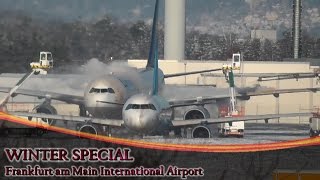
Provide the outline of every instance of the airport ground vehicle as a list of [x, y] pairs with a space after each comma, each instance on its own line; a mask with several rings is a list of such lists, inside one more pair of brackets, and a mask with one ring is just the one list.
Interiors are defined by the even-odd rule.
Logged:
[[40, 74], [47, 74], [47, 73], [49, 69], [53, 68], [53, 62], [52, 53], [50, 52], [46, 52], [42, 51], [41, 53], [40, 51], [39, 62], [31, 62], [30, 65], [33, 70], [36, 70], [40, 72]]
[[[244, 121], [236, 121], [238, 122], [226, 123], [222, 123], [218, 125], [218, 132], [221, 137], [226, 137], [230, 136], [243, 137], [244, 135], [244, 130], [245, 126]], [[242, 109], [238, 112], [237, 110], [236, 114], [230, 115], [229, 112], [229, 108], [227, 107], [219, 107], [219, 116], [222, 117], [239, 117], [243, 116], [243, 114], [244, 110]]]
[[[218, 130], [220, 135], [220, 136], [225, 137], [231, 136], [242, 137], [244, 136], [244, 121], [239, 121], [230, 123], [225, 123], [219, 124]], [[226, 117], [228, 117], [227, 115]], [[232, 117], [234, 117], [233, 115]]]
[[313, 113], [313, 117], [310, 117], [309, 120], [310, 130], [309, 134], [311, 138], [312, 137], [319, 136], [320, 132], [320, 117], [319, 110], [318, 108], [318, 112]]
[[[232, 55], [232, 60], [231, 64], [224, 64], [223, 67], [223, 72], [225, 75], [226, 79], [229, 84], [230, 94], [230, 106], [228, 107], [222, 107], [220, 110], [220, 117], [238, 117], [243, 115], [238, 111], [236, 107], [236, 103], [234, 79], [233, 70], [240, 70], [241, 68], [241, 55], [240, 53], [236, 53]], [[243, 137], [244, 135], [244, 121], [238, 121], [236, 122], [222, 123], [218, 125], [218, 131], [220, 135], [224, 137], [231, 136]]]

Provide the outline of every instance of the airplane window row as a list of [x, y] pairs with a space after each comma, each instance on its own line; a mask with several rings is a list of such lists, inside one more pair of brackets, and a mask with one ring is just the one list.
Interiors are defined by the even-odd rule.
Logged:
[[155, 106], [152, 104], [129, 104], [126, 108], [125, 110], [134, 109], [147, 109], [156, 110]]
[[105, 88], [101, 89], [97, 88], [91, 88], [89, 92], [90, 93], [115, 93], [115, 91], [111, 88]]

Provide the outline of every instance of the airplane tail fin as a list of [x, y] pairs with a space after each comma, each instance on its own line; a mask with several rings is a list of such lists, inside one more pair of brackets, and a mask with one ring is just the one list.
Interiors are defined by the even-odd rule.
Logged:
[[156, 0], [155, 9], [154, 13], [152, 29], [151, 36], [151, 42], [149, 52], [148, 60], [146, 68], [155, 68], [154, 59], [155, 55], [155, 51], [157, 51], [157, 42], [156, 38], [157, 32], [156, 33], [157, 28], [158, 16], [158, 12], [159, 0]]
[[158, 40], [156, 35], [155, 37], [155, 42], [156, 40], [154, 55], [153, 60], [154, 64], [153, 71], [154, 75], [153, 73], [153, 88], [152, 95], [157, 95], [158, 93], [159, 86], [158, 83], [158, 68], [159, 70], [158, 65], [158, 46], [157, 42]]

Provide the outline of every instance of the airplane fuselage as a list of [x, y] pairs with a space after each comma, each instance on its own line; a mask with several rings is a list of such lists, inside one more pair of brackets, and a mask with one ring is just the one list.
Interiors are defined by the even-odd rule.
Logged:
[[[153, 70], [151, 67], [150, 69], [136, 70], [136, 72], [123, 72], [115, 73], [103, 76], [93, 81], [89, 84], [85, 90], [84, 94], [85, 106], [86, 110], [94, 117], [105, 118], [122, 119], [122, 113], [121, 113], [123, 106], [128, 99], [132, 96], [139, 93], [148, 93], [151, 91], [153, 84], [152, 85]], [[163, 72], [159, 69], [158, 77], [159, 87], [161, 88], [164, 84], [164, 77]]]
[[[129, 130], [145, 134], [156, 132], [158, 130], [162, 130], [159, 128], [165, 124], [165, 123], [161, 117], [161, 113], [162, 113], [164, 109], [169, 109], [169, 104], [166, 100], [159, 96], [154, 96], [146, 94], [136, 94], [128, 99], [123, 108], [122, 112], [124, 124]], [[170, 118], [168, 119], [172, 120], [172, 116], [167, 118]], [[164, 125], [168, 127], [168, 124]]]

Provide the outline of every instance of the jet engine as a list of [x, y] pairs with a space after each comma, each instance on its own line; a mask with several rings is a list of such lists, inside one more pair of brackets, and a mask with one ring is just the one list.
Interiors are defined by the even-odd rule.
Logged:
[[192, 130], [192, 138], [210, 138], [211, 136], [211, 132], [210, 128], [206, 125], [199, 125], [195, 127]]
[[[42, 104], [37, 106], [32, 110], [37, 113], [52, 114], [57, 114], [57, 111], [52, 105], [48, 104]], [[49, 124], [50, 125], [54, 125], [56, 121], [56, 120], [53, 119], [41, 118], [41, 120]]]
[[[210, 114], [208, 110], [205, 107], [201, 106], [190, 106], [185, 112], [184, 116], [184, 120], [197, 119], [203, 119], [210, 118]], [[200, 124], [200, 125], [193, 127], [191, 133], [191, 137], [194, 138], [210, 138], [211, 136], [211, 132], [210, 127], [204, 124]], [[188, 134], [191, 132], [189, 131], [186, 133]], [[190, 138], [190, 135], [187, 135], [187, 137], [189, 136]]]
[[90, 133], [88, 134], [93, 134], [97, 135], [98, 133], [97, 129], [95, 128], [97, 127], [93, 127], [95, 126], [88, 124], [86, 124], [84, 125], [79, 128], [79, 132]]
[[184, 119], [184, 120], [195, 119], [201, 119], [210, 118], [210, 115], [207, 109], [202, 106], [192, 106], [186, 110], [184, 116], [183, 115]]

